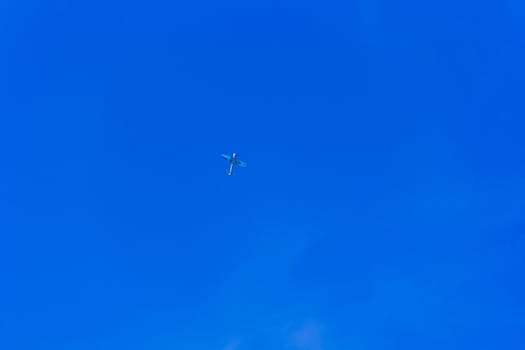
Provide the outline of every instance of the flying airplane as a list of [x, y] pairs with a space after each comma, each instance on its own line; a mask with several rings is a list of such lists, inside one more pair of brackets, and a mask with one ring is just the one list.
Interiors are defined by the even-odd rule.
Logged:
[[247, 164], [245, 162], [241, 161], [238, 159], [238, 155], [235, 153], [234, 152], [231, 156], [223, 154], [220, 156], [229, 162], [230, 166], [229, 165], [228, 175], [232, 175], [234, 166], [237, 165], [241, 167], [246, 167]]

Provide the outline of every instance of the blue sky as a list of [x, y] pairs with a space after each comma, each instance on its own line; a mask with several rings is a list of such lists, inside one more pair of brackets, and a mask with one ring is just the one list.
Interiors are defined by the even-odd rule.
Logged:
[[[0, 147], [0, 347], [7, 349], [142, 349], [249, 350], [522, 349], [525, 344], [525, 218], [525, 155], [523, 86], [525, 75], [525, 8], [521, 1], [279, 1], [89, 1], [3, 1], [0, 13]], [[249, 166], [226, 177], [227, 165], [218, 155], [236, 151]]]

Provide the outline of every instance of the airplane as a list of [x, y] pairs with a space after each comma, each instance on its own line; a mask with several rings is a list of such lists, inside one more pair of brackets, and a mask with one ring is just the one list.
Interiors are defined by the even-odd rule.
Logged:
[[246, 163], [238, 159], [238, 155], [235, 153], [234, 153], [230, 156], [223, 154], [221, 154], [221, 157], [228, 161], [230, 165], [229, 167], [228, 174], [228, 175], [232, 175], [234, 166], [237, 165], [241, 167], [246, 167], [247, 165]]

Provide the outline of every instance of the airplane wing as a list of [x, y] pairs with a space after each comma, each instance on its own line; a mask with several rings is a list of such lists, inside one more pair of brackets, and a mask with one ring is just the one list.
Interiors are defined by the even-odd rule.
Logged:
[[248, 164], [242, 161], [238, 161], [236, 164], [241, 167], [246, 167], [247, 165]]
[[225, 159], [226, 160], [230, 161], [231, 160], [231, 156], [225, 155], [226, 154], [221, 154], [221, 157]]

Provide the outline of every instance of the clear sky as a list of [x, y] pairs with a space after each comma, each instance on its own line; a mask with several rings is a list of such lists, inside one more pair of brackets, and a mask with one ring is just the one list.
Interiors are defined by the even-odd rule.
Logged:
[[[62, 1], [3, 0], [0, 17], [0, 349], [292, 350], [487, 349], [521, 350], [525, 348], [525, 67], [525, 7], [522, 0], [480, 1], [293, 0], [217, 1]], [[237, 152], [249, 166], [227, 177], [227, 164], [219, 154]]]

